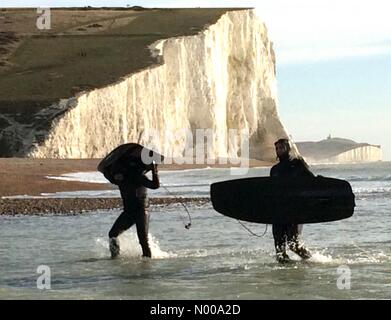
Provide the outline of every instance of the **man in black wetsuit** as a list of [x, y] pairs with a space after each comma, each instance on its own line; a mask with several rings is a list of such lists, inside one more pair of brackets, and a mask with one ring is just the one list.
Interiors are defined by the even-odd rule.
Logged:
[[[277, 262], [285, 263], [290, 261], [289, 257], [286, 252], [286, 244], [288, 244], [289, 248], [303, 259], [309, 259], [311, 256], [311, 252], [302, 245], [299, 238], [302, 231], [302, 225], [292, 224], [273, 224], [273, 234], [275, 245]], [[270, 173], [270, 177], [292, 177], [292, 178], [304, 176], [314, 177], [313, 173], [309, 170], [307, 165], [302, 158], [295, 158], [290, 155], [291, 146], [288, 139], [279, 139], [275, 144], [276, 154], [279, 160], [279, 163], [272, 167]]]
[[[125, 168], [118, 164], [116, 168], [111, 168], [115, 171], [114, 178], [119, 187], [124, 206], [124, 210], [114, 223], [109, 233], [109, 245], [111, 253], [111, 258], [118, 257], [120, 250], [119, 242], [117, 237], [136, 223], [138, 239], [141, 246], [144, 257], [151, 257], [151, 252], [148, 241], [148, 230], [149, 216], [146, 210], [147, 204], [147, 192], [146, 188], [155, 189], [159, 188], [160, 184], [158, 174], [157, 165], [153, 163], [146, 171], [142, 165], [133, 164], [133, 168]], [[149, 180], [145, 175], [148, 169], [152, 169], [152, 180]]]

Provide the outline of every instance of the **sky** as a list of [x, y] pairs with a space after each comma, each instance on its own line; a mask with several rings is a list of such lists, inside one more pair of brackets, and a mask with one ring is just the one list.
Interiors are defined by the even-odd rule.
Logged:
[[276, 54], [278, 93], [278, 112], [287, 130], [295, 141], [320, 141], [329, 135], [382, 146], [384, 160], [391, 161], [391, 21], [388, 17], [391, 10], [391, 1], [385, 0], [287, 0], [225, 1], [204, 0], [194, 1], [170, 1], [92, 0], [88, 1], [68, 0], [0, 0], [0, 7], [79, 6], [128, 6], [138, 5], [146, 7], [255, 7], [260, 18], [266, 23], [269, 33], [269, 38], [273, 41]]

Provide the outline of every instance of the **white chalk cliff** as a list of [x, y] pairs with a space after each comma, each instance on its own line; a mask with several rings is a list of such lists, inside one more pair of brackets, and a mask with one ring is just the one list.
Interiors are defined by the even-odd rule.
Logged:
[[364, 162], [374, 162], [382, 160], [382, 149], [378, 146], [374, 146], [370, 145], [368, 146], [364, 146], [353, 149], [342, 153], [334, 157], [327, 159], [326, 158], [326, 162], [333, 163], [341, 163]]
[[217, 22], [196, 35], [165, 39], [153, 44], [152, 54], [159, 55], [161, 64], [152, 66], [140, 72], [132, 74], [109, 86], [80, 94], [72, 99], [60, 101], [57, 108], [64, 111], [54, 121], [52, 127], [41, 144], [35, 144], [28, 154], [30, 157], [75, 158], [97, 158], [105, 156], [108, 152], [120, 144], [127, 142], [139, 142], [143, 144], [153, 145], [166, 156], [177, 157], [182, 156], [186, 145], [190, 144], [182, 130], [211, 129], [213, 133], [213, 142], [207, 153], [211, 158], [226, 157], [234, 157], [240, 155], [240, 140], [229, 135], [229, 129], [248, 130], [250, 138], [250, 157], [262, 159], [275, 159], [273, 141], [287, 134], [277, 115], [277, 100], [274, 53], [264, 24], [257, 16], [254, 10], [228, 11]]
[[371, 162], [382, 161], [382, 150], [380, 145], [373, 145], [366, 143], [358, 143], [352, 140], [341, 138], [330, 138], [316, 142], [297, 142], [296, 145], [302, 156], [310, 163], [350, 163]]

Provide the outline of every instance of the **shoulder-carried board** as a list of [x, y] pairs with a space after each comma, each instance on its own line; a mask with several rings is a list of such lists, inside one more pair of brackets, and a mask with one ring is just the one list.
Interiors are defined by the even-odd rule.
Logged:
[[211, 199], [214, 209], [224, 215], [237, 219], [256, 223], [275, 224], [287, 224], [292, 223], [296, 224], [328, 222], [349, 218], [354, 214], [355, 197], [348, 181], [320, 176], [315, 177], [284, 178], [276, 177], [263, 177], [239, 179], [213, 183], [211, 187]]

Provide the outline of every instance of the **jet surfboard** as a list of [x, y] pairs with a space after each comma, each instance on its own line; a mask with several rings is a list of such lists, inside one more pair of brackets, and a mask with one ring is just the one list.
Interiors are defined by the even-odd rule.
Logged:
[[261, 177], [240, 179], [218, 182], [211, 184], [211, 199], [214, 209], [223, 215], [244, 221], [268, 224], [296, 224], [329, 222], [349, 218], [354, 214], [355, 197], [349, 182], [339, 179], [318, 176], [314, 177], [284, 178], [280, 177]]

